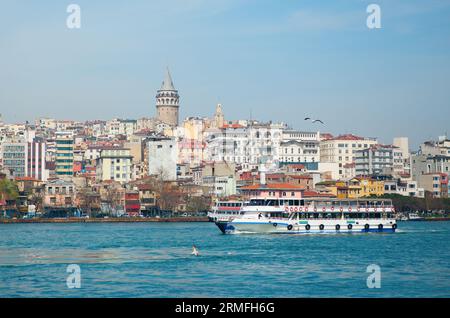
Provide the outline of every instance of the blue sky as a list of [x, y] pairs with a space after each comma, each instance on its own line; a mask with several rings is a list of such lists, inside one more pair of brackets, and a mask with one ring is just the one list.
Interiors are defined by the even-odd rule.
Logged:
[[[110, 1], [102, 0], [40, 1], [2, 0], [0, 14], [0, 110], [6, 122], [21, 122], [42, 116], [76, 120], [149, 117], [155, 115], [154, 96], [162, 81], [166, 65], [170, 67], [174, 83], [181, 96], [181, 116], [212, 116], [216, 103], [222, 102], [227, 119], [250, 118], [286, 122], [296, 129], [328, 131], [334, 134], [352, 132], [360, 135], [378, 137], [383, 142], [392, 142], [393, 136], [409, 136], [413, 147], [425, 139], [431, 139], [450, 131], [450, 1], [414, 0], [365, 1], [221, 0]], [[370, 31], [366, 26], [366, 6], [375, 2], [381, 6], [382, 29]], [[71, 30], [66, 27], [66, 8], [71, 2], [81, 5], [81, 30]], [[325, 128], [303, 122], [304, 115], [324, 119]]]

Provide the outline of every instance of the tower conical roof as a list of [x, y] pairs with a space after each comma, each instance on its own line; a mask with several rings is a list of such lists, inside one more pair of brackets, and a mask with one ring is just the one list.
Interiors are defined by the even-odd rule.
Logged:
[[176, 90], [173, 84], [173, 82], [170, 73], [169, 68], [167, 68], [166, 75], [161, 87], [161, 90], [165, 90], [172, 91]]

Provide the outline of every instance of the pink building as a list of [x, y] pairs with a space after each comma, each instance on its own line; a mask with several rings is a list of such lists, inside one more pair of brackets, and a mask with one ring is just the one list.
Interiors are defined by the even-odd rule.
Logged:
[[270, 184], [262, 184], [250, 185], [239, 188], [241, 193], [247, 199], [256, 197], [261, 198], [286, 199], [299, 199], [303, 198], [303, 192], [306, 190], [302, 187], [297, 186], [287, 183], [274, 183]]

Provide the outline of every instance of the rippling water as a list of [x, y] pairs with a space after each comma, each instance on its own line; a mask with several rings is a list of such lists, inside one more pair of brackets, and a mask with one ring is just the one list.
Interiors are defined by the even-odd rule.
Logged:
[[[0, 297], [450, 297], [450, 222], [400, 222], [397, 234], [266, 235], [224, 235], [211, 223], [36, 224], [0, 224]], [[81, 289], [69, 289], [66, 285], [66, 269], [69, 264], [78, 264], [81, 268]], [[366, 283], [367, 276], [366, 269], [371, 263], [381, 266], [381, 289], [368, 289]], [[196, 244], [202, 256], [196, 257], [191, 255], [192, 244]]]

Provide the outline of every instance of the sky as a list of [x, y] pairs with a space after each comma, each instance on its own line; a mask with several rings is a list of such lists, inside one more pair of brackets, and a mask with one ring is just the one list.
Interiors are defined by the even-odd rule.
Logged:
[[[5, 122], [16, 123], [43, 117], [78, 120], [155, 117], [155, 95], [163, 80], [166, 67], [170, 68], [174, 84], [180, 94], [180, 117], [195, 116], [213, 116], [216, 103], [222, 103], [227, 120], [252, 118], [264, 121], [285, 122], [295, 129], [326, 132], [337, 134], [348, 133], [379, 138], [380, 142], [391, 143], [394, 136], [409, 136], [412, 149], [422, 142], [450, 132], [450, 1], [438, 0], [349, 0], [345, 1], [257, 0], [131, 0], [127, 1], [83, 0], [2, 0], [0, 4], [0, 111]], [[66, 27], [67, 7], [72, 2], [81, 7], [81, 29], [70, 29]], [[366, 7], [373, 2], [381, 7], [381, 29], [368, 29]], [[303, 120], [306, 116], [323, 120], [325, 125], [308, 123]]]

